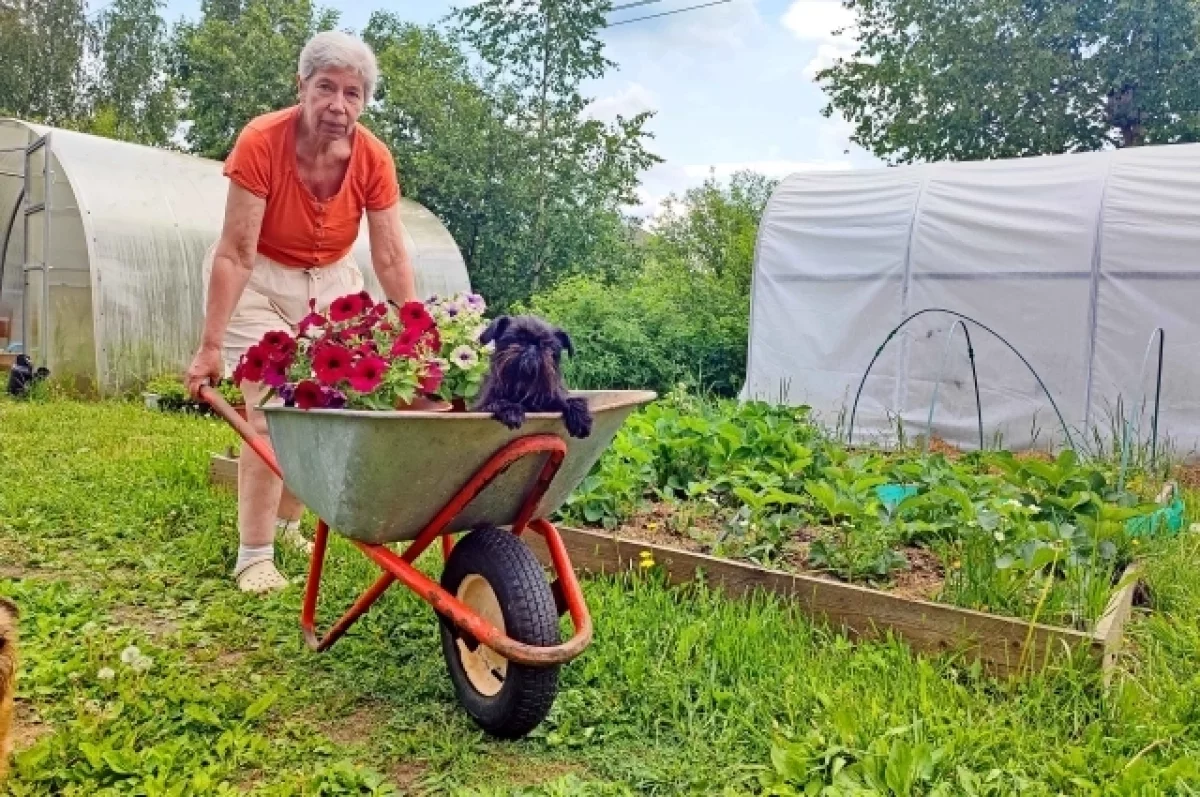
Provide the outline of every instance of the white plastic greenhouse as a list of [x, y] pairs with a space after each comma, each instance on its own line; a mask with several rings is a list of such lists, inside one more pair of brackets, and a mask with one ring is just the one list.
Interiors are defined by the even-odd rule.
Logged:
[[[1157, 327], [1165, 333], [1159, 431], [1181, 455], [1195, 450], [1200, 433], [1200, 145], [1176, 145], [988, 162], [944, 163], [864, 170], [794, 174], [781, 183], [765, 209], [755, 256], [747, 376], [742, 398], [810, 406], [827, 422], [849, 423], [861, 381], [881, 345], [889, 341], [870, 371], [854, 418], [853, 439], [892, 443], [900, 432], [923, 436], [933, 406], [932, 434], [965, 449], [980, 445], [977, 405], [963, 326], [969, 331], [976, 362], [985, 444], [1019, 449], [1065, 442], [1062, 425], [1033, 373], [1005, 343], [973, 322], [984, 324], [1014, 347], [1044, 382], [1075, 442], [1111, 441], [1118, 405], [1143, 442], [1149, 437], [1158, 368]], [[888, 341], [889, 333], [912, 314], [934, 308], [957, 312], [974, 320], [936, 311], [920, 315]]]
[[[182, 372], [195, 350], [203, 320], [202, 257], [219, 234], [228, 183], [218, 161], [0, 118], [0, 350], [23, 350], [53, 373], [106, 394], [161, 372]], [[466, 266], [452, 237], [435, 216], [415, 202], [404, 199], [402, 218], [421, 296], [469, 289]], [[383, 297], [370, 265], [365, 218], [354, 251], [372, 294]]]

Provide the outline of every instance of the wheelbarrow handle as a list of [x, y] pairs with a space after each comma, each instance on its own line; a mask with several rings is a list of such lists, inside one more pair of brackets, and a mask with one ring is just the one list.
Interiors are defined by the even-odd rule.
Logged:
[[237, 412], [215, 389], [208, 385], [204, 385], [199, 388], [199, 397], [210, 405], [217, 414], [230, 424], [277, 476], [284, 477], [268, 440], [257, 432], [250, 423]]

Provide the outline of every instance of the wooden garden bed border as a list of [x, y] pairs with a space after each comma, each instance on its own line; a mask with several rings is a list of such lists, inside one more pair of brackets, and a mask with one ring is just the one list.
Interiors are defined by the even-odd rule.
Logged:
[[[789, 573], [656, 544], [640, 542], [597, 531], [562, 527], [558, 528], [577, 572], [607, 575], [638, 567], [642, 552], [649, 552], [673, 585], [691, 582], [701, 573], [709, 585], [720, 588], [727, 596], [738, 597], [762, 591], [793, 600], [806, 616], [840, 630], [857, 639], [879, 638], [890, 632], [917, 650], [932, 654], [959, 653], [969, 660], [977, 660], [991, 673], [1004, 676], [1055, 665], [1081, 649], [1102, 667], [1107, 682], [1121, 653], [1125, 624], [1130, 616], [1139, 573], [1136, 563], [1124, 573], [1124, 586], [1114, 594], [1092, 633], [1005, 617], [924, 600], [901, 597], [887, 592], [815, 576]], [[237, 459], [213, 454], [209, 479], [215, 484], [232, 486], [237, 484]], [[524, 538], [542, 562], [549, 565], [549, 555], [540, 537], [528, 534]]]

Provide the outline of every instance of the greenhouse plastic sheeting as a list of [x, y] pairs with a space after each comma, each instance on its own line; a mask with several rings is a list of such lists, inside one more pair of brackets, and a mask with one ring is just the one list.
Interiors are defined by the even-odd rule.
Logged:
[[[20, 196], [25, 154], [21, 149], [48, 132], [51, 167], [49, 250], [44, 257], [34, 250], [43, 237], [31, 236], [30, 262], [45, 260], [50, 278], [44, 311], [36, 299], [22, 295], [24, 242], [19, 219], [0, 252], [0, 318], [12, 318], [15, 333], [23, 328], [23, 313], [39, 320], [22, 346], [55, 373], [95, 381], [102, 391], [115, 390], [161, 372], [179, 372], [190, 361], [200, 334], [204, 315], [202, 275], [203, 254], [219, 237], [228, 185], [219, 161], [6, 119], [0, 119], [0, 218], [3, 225], [23, 212]], [[430, 211], [405, 198], [400, 209], [406, 245], [412, 257], [416, 287], [421, 295], [453, 293], [471, 287], [465, 264], [452, 236]], [[367, 220], [363, 219], [353, 252], [370, 292], [383, 296], [371, 264]]]
[[[1160, 430], [1180, 454], [1190, 454], [1200, 440], [1200, 269], [1200, 145], [1176, 145], [1001, 161], [933, 164], [856, 171], [799, 173], [781, 182], [763, 214], [754, 266], [747, 376], [742, 398], [811, 406], [821, 419], [846, 430], [858, 386], [872, 358], [894, 328], [910, 315], [931, 308], [956, 311], [992, 329], [1029, 362], [1032, 372], [1001, 339], [967, 322], [975, 354], [986, 444], [1019, 449], [1066, 442], [1059, 419], [1033, 373], [1045, 383], [1076, 445], [1110, 444], [1118, 407], [1146, 441], [1155, 388], [1158, 343], [1146, 357], [1156, 326], [1166, 331]], [[932, 434], [965, 449], [979, 446], [975, 396], [964, 333], [952, 314], [926, 313], [905, 326], [884, 348], [869, 375], [855, 417], [854, 440], [894, 443], [900, 434], [924, 434], [936, 387]]]

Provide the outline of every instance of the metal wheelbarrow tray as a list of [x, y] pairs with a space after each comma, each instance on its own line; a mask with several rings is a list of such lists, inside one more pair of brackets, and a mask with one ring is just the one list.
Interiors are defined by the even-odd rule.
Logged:
[[[269, 405], [263, 408], [269, 431], [269, 444], [214, 391], [204, 387], [202, 395], [284, 481], [293, 494], [319, 517], [301, 617], [306, 644], [315, 651], [326, 650], [398, 580], [433, 607], [441, 623], [443, 653], [459, 698], [473, 719], [491, 734], [507, 738], [522, 737], [542, 722], [556, 696], [558, 667], [579, 655], [591, 641], [592, 623], [563, 542], [549, 519], [590, 471], [633, 410], [657, 398], [649, 391], [576, 391], [587, 399], [594, 419], [590, 436], [582, 439], [569, 437], [558, 413], [530, 413], [519, 430], [510, 430], [486, 414], [471, 412], [308, 410]], [[323, 637], [316, 631], [316, 607], [330, 528], [348, 539], [383, 570], [382, 574]], [[440, 536], [446, 561], [440, 584], [425, 576], [412, 563]], [[527, 530], [544, 537], [556, 578], [549, 584], [535, 555], [519, 538]], [[561, 643], [558, 617], [569, 612], [575, 634]], [[390, 547], [397, 542], [410, 542], [400, 555]], [[452, 535], [470, 531], [457, 545]]]

